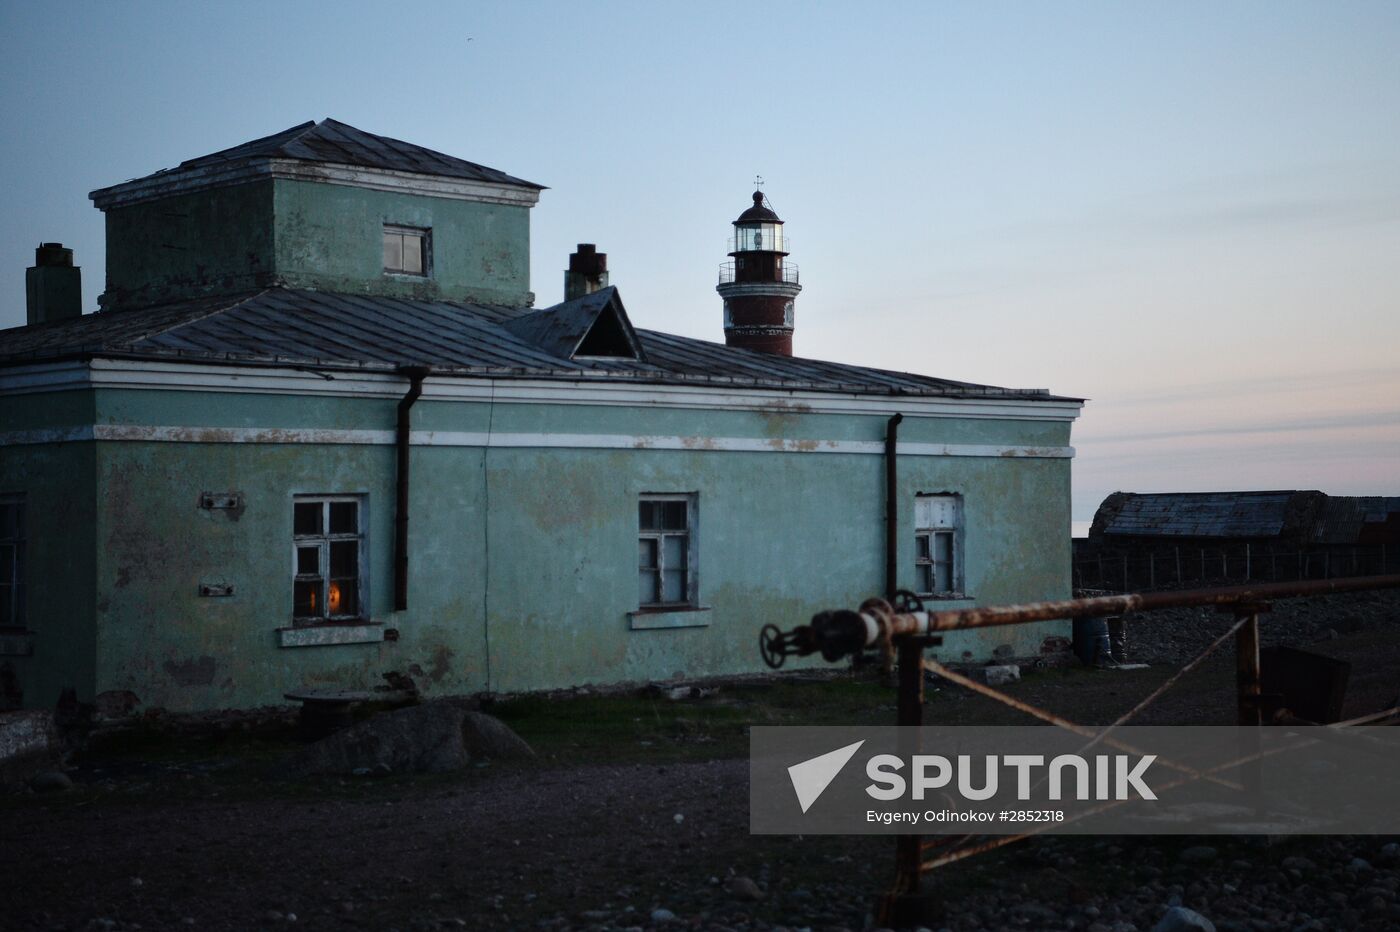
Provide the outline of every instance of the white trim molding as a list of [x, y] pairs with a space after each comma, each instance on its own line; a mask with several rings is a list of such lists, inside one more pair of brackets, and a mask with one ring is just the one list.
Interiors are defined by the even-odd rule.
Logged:
[[[809, 391], [706, 384], [650, 384], [636, 380], [604, 381], [605, 374], [595, 377], [549, 379], [476, 376], [434, 376], [424, 380], [421, 401], [446, 401], [739, 411], [781, 414], [891, 415], [898, 413], [911, 417], [993, 419], [1071, 422], [1078, 417], [1084, 403], [1073, 399], [1039, 399], [994, 394], [976, 397], [885, 395], [854, 392]], [[67, 362], [0, 369], [0, 395], [100, 388], [398, 399], [406, 392], [406, 378], [393, 373], [368, 371], [325, 371], [305, 369], [94, 359], [89, 362]]]
[[[434, 447], [670, 450], [700, 452], [819, 453], [881, 455], [885, 447], [882, 441], [699, 436], [608, 434], [477, 432], [414, 430], [409, 439], [413, 446]], [[396, 436], [393, 430], [176, 426], [97, 424], [59, 428], [0, 432], [0, 445], [23, 445], [89, 441], [224, 444], [394, 445]], [[1073, 446], [1022, 446], [899, 442], [899, 455], [930, 456], [1059, 459], [1073, 458]]]
[[517, 185], [382, 169], [280, 158], [263, 158], [168, 171], [92, 191], [89, 195], [95, 206], [104, 211], [183, 194], [269, 179], [319, 182], [379, 191], [527, 207], [537, 204], [541, 188], [530, 185]]

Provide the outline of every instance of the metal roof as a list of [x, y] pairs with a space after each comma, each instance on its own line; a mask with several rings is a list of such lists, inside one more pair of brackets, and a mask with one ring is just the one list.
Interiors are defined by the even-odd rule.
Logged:
[[[621, 322], [639, 345], [641, 358], [569, 357], [562, 333], [588, 314], [563, 305], [541, 311], [504, 306], [272, 288], [256, 293], [195, 300], [139, 310], [109, 311], [51, 323], [0, 331], [0, 367], [64, 359], [98, 357], [215, 363], [393, 370], [402, 365], [427, 365], [441, 375], [618, 380], [693, 384], [732, 385], [865, 394], [1003, 398], [1065, 402], [1083, 400], [1051, 395], [1043, 389], [1008, 389], [824, 361], [762, 353], [681, 336], [631, 328], [619, 299], [615, 300]], [[588, 299], [599, 307], [616, 298], [616, 290], [609, 288]], [[553, 313], [558, 328], [525, 323], [533, 318], [546, 322]]]
[[[1125, 494], [1116, 502], [1117, 511], [1108, 518], [1104, 533], [1113, 535], [1218, 538], [1255, 538], [1276, 537], [1284, 530], [1291, 500], [1299, 493], [1292, 491]], [[1109, 509], [1112, 497], [1100, 507]]]
[[[500, 171], [407, 142], [366, 132], [350, 125], [328, 118], [319, 122], [309, 121], [275, 134], [183, 162], [178, 166], [135, 180], [142, 181], [192, 170], [259, 159], [276, 158], [380, 169], [418, 174], [458, 178], [542, 190], [544, 186], [520, 179]], [[109, 190], [105, 188], [92, 193], [96, 197]]]
[[546, 309], [530, 312], [506, 321], [502, 325], [506, 330], [559, 358], [572, 359], [581, 349], [588, 335], [600, 322], [604, 315], [611, 315], [617, 322], [623, 340], [628, 346], [628, 356], [635, 359], [644, 359], [638, 339], [627, 318], [616, 288], [609, 286], [598, 291]]

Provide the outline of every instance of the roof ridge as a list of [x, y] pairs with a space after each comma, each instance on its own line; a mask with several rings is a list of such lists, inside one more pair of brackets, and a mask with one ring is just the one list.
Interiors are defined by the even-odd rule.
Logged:
[[[278, 289], [274, 287], [267, 287], [255, 292], [247, 293], [232, 303], [220, 305], [204, 313], [152, 328], [122, 341], [128, 346], [133, 346], [140, 342], [170, 333], [182, 327], [202, 321], [237, 308], [270, 292]], [[180, 302], [173, 302], [169, 307]]]

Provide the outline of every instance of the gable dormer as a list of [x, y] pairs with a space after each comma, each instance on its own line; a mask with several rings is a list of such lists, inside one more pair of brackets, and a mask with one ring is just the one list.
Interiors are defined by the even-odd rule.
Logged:
[[175, 168], [92, 192], [91, 199], [107, 216], [107, 288], [100, 301], [104, 309], [140, 307], [188, 298], [242, 292], [278, 285], [347, 293], [527, 306], [534, 301], [529, 289], [529, 213], [543, 187], [494, 169], [330, 120], [305, 123], [277, 134], [184, 162]]
[[555, 357], [568, 360], [626, 360], [646, 362], [643, 350], [624, 308], [617, 289], [610, 286], [577, 298], [506, 321], [502, 326], [509, 332]]

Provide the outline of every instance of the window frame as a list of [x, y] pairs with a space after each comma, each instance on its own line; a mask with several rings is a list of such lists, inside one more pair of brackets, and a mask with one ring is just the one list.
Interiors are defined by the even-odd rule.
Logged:
[[[638, 568], [639, 572], [638, 611], [645, 612], [683, 611], [700, 608], [698, 561], [698, 493], [648, 493], [640, 493], [637, 499], [638, 506], [637, 531], [639, 554]], [[665, 574], [668, 569], [665, 559], [665, 542], [666, 537], [685, 537], [685, 593], [682, 601], [664, 601]], [[664, 528], [646, 529], [642, 527], [641, 505], [650, 502], [685, 502], [686, 525], [683, 531]], [[643, 601], [640, 586], [640, 573], [650, 571], [655, 577], [657, 601]], [[640, 561], [640, 550], [645, 541], [654, 541], [655, 567], [643, 566]]]
[[[292, 596], [292, 627], [332, 624], [364, 623], [369, 621], [367, 576], [368, 562], [367, 500], [365, 495], [352, 493], [331, 494], [297, 494], [293, 496], [291, 548]], [[356, 611], [352, 613], [308, 615], [297, 615], [296, 585], [300, 582], [318, 581], [324, 602], [334, 580], [331, 574], [330, 553], [332, 543], [352, 541], [357, 543], [354, 601]], [[353, 503], [356, 507], [355, 533], [333, 533], [330, 528], [331, 504]], [[320, 531], [314, 534], [298, 534], [296, 530], [296, 506], [312, 503], [321, 504]], [[300, 550], [316, 547], [318, 554], [318, 571], [314, 573], [301, 573], [299, 564]]]
[[[914, 590], [920, 597], [938, 599], [965, 599], [964, 556], [965, 504], [962, 495], [955, 493], [919, 493], [915, 496], [914, 561], [915, 579]], [[953, 515], [951, 520], [927, 520], [920, 516], [920, 502], [951, 502]], [[938, 589], [938, 567], [948, 565], [948, 589]], [[939, 559], [938, 538], [947, 538], [947, 560]]]
[[[421, 271], [417, 272], [410, 271], [403, 267], [393, 268], [385, 264], [383, 268], [383, 274], [413, 278], [432, 278], [432, 228], [410, 226], [385, 222], [382, 226], [381, 243], [381, 259], [384, 239], [391, 235], [406, 237], [412, 236], [419, 240]], [[401, 257], [403, 244], [400, 243]]]
[[8, 560], [10, 574], [8, 583], [0, 582], [0, 598], [8, 601], [8, 621], [0, 621], [0, 630], [15, 632], [28, 630], [26, 571], [27, 555], [27, 501], [24, 493], [0, 493], [0, 508], [14, 507], [15, 511], [15, 536], [6, 536], [5, 522], [0, 519], [0, 560]]

